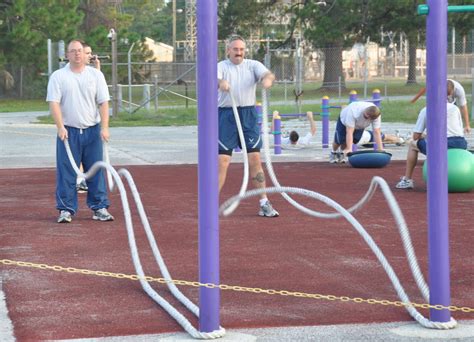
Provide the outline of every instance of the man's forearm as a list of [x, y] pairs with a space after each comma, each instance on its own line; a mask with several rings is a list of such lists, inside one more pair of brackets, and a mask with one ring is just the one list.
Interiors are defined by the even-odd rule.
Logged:
[[108, 102], [103, 102], [105, 103], [100, 104], [99, 108], [99, 112], [101, 117], [101, 127], [104, 128], [108, 128], [109, 126], [109, 106]]

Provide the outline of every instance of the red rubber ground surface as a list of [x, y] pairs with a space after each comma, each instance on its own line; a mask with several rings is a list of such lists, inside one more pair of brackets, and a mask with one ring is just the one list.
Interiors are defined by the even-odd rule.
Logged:
[[[355, 297], [398, 300], [393, 288], [382, 268], [361, 237], [343, 219], [323, 220], [306, 216], [293, 208], [279, 195], [271, 195], [271, 200], [282, 216], [274, 219], [257, 217], [257, 199], [253, 198], [244, 202], [231, 217], [221, 219], [221, 280], [224, 284]], [[55, 272], [1, 265], [0, 270], [8, 308], [18, 341], [144, 334], [183, 330], [144, 293], [137, 281]], [[72, 224], [57, 224], [54, 197], [54, 169], [0, 170], [0, 258], [123, 273], [134, 274], [119, 196], [113, 192], [111, 211], [116, 217], [116, 222], [94, 222], [85, 204], [85, 194], [80, 195], [81, 209]], [[198, 272], [197, 165], [179, 165], [175, 166], [134, 166], [128, 168], [134, 177], [161, 250], [173, 278], [196, 281]], [[403, 309], [395, 307], [223, 291], [221, 295], [221, 325], [227, 328], [314, 325], [412, 320]], [[324, 163], [280, 163], [273, 165], [282, 185], [301, 187], [321, 192], [348, 208], [366, 192], [373, 174], [383, 176], [392, 188], [404, 171], [404, 162], [392, 162], [388, 167], [381, 169], [360, 169]], [[449, 194], [452, 305], [474, 307], [474, 226], [472, 220], [474, 193]], [[366, 207], [355, 215], [373, 237], [394, 268], [413, 301], [423, 302], [412, 279], [397, 229], [379, 190]], [[404, 213], [423, 272], [427, 275], [427, 246], [426, 189], [418, 167], [415, 180], [417, 188], [413, 191], [393, 190]], [[160, 277], [141, 227], [135, 219], [136, 233], [145, 270], [150, 275]], [[221, 199], [226, 199], [239, 190], [242, 174], [241, 165], [232, 164]], [[196, 302], [198, 297], [198, 288], [181, 287], [182, 291]], [[325, 206], [299, 196], [300, 201], [315, 209], [325, 210]], [[457, 319], [474, 319], [472, 313], [457, 312], [452, 315]], [[159, 293], [174, 303], [164, 286], [154, 284]]]

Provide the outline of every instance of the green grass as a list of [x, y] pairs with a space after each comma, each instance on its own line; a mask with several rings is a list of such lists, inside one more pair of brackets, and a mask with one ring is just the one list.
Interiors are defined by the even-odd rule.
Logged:
[[48, 111], [48, 103], [43, 99], [30, 99], [26, 100], [8, 99], [0, 99], [0, 112], [13, 112], [36, 111]]

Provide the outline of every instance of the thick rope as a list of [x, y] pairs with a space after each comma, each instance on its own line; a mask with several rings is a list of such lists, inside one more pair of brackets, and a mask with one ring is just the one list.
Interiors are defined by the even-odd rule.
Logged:
[[[247, 148], [240, 119], [237, 108], [235, 100], [230, 88], [229, 92], [231, 99], [233, 112], [238, 131], [239, 137], [241, 144], [244, 163], [244, 173], [241, 187], [238, 195], [243, 195], [247, 189], [249, 176], [249, 164], [248, 159]], [[239, 201], [236, 201], [227, 209], [225, 215], [231, 214], [239, 205]]]
[[[396, 274], [380, 249], [376, 244], [370, 235], [351, 214], [359, 209], [370, 200], [379, 185], [387, 201], [391, 211], [396, 221], [412, 274], [422, 295], [426, 301], [429, 301], [429, 289], [419, 267], [406, 223], [402, 213], [387, 183], [381, 177], [374, 177], [366, 194], [353, 206], [347, 210], [329, 198], [318, 193], [303, 189], [282, 187], [277, 179], [272, 165], [269, 146], [268, 121], [268, 109], [267, 94], [265, 89], [262, 90], [263, 146], [266, 166], [270, 177], [275, 187], [246, 192], [246, 195], [253, 196], [266, 192], [279, 192], [288, 202], [301, 211], [311, 216], [319, 218], [338, 218], [342, 216], [348, 220], [364, 239], [378, 259], [388, 276], [394, 286], [397, 293], [402, 301], [406, 302], [410, 301]], [[308, 196], [320, 200], [337, 211], [333, 213], [323, 213], [315, 211], [305, 207], [290, 197], [287, 192], [295, 193]], [[428, 328], [439, 329], [450, 329], [455, 327], [457, 323], [452, 317], [449, 322], [433, 322], [426, 318], [412, 306], [406, 306], [407, 310], [411, 316], [423, 326]], [[224, 215], [228, 215], [227, 207], [236, 201], [239, 201], [246, 197], [238, 195], [225, 202], [221, 207], [220, 212]], [[283, 189], [292, 189], [287, 191]]]
[[112, 188], [117, 187], [121, 197], [132, 260], [141, 285], [145, 292], [172, 317], [180, 324], [182, 328], [194, 338], [199, 339], [215, 339], [225, 336], [225, 329], [220, 326], [220, 329], [212, 332], [200, 332], [179, 312], [153, 289], [145, 278], [146, 277], [142, 267], [138, 250], [136, 243], [132, 219], [129, 205], [125, 188], [120, 176], [121, 174], [126, 178], [133, 195], [140, 217], [142, 223], [147, 236], [156, 261], [164, 278], [169, 281], [167, 285], [171, 293], [189, 310], [196, 316], [199, 317], [199, 308], [180, 292], [178, 288], [172, 283], [172, 279], [160, 253], [154, 237], [138, 191], [131, 175], [126, 169], [122, 169], [117, 172], [110, 164], [102, 161], [97, 162], [84, 174], [78, 169], [69, 146], [67, 138], [64, 142], [67, 154], [70, 162], [77, 175], [88, 179], [102, 169], [107, 170], [110, 174], [114, 181], [109, 184]]

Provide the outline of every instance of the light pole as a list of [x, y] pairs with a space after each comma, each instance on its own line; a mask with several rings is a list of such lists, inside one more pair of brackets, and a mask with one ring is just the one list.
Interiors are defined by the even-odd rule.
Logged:
[[118, 101], [117, 68], [117, 36], [115, 30], [111, 28], [107, 37], [111, 41], [112, 57], [112, 92], [113, 96], [112, 103], [112, 115], [115, 116], [118, 114]]
[[176, 17], [177, 13], [182, 13], [183, 10], [181, 9], [177, 9], [176, 6], [176, 0], [172, 0], [172, 36], [173, 56], [173, 62], [176, 62], [176, 22], [177, 18]]

